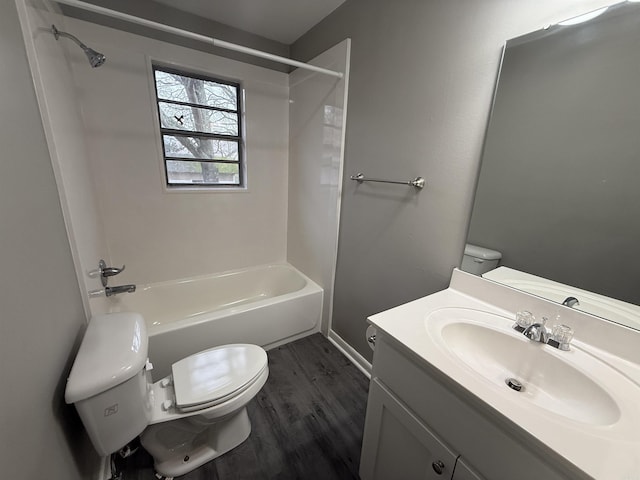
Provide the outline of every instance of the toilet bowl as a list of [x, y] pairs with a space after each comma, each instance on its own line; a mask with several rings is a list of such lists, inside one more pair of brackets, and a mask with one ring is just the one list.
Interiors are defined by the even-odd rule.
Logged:
[[139, 435], [142, 445], [154, 459], [154, 467], [159, 474], [169, 477], [183, 475], [232, 449], [248, 438], [251, 428], [246, 406], [262, 387], [268, 376], [267, 354], [259, 345], [235, 344], [212, 348], [192, 355], [173, 364], [172, 374], [152, 384], [150, 372], [153, 365], [147, 360], [148, 340], [144, 319], [137, 313], [112, 313], [94, 316], [89, 323], [68, 380], [65, 396], [66, 402], [74, 404], [98, 453], [104, 456], [117, 451]]

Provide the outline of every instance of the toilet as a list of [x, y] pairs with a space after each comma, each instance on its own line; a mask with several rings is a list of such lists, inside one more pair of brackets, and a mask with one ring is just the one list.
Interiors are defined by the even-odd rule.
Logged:
[[498, 251], [475, 245], [467, 244], [465, 246], [463, 258], [460, 270], [480, 276], [485, 273], [496, 268], [502, 258], [502, 254]]
[[247, 344], [234, 344], [212, 348], [187, 357], [173, 364], [171, 374], [154, 383], [151, 379], [152, 364], [148, 360], [148, 337], [143, 317], [136, 313], [111, 313], [94, 316], [89, 323], [68, 379], [65, 394], [66, 402], [75, 406], [97, 452], [103, 457], [119, 450], [140, 435], [141, 444], [154, 459], [154, 467], [159, 474], [166, 477], [183, 475], [234, 448], [248, 438], [252, 428], [245, 407], [266, 382], [268, 375], [267, 354], [260, 346]]

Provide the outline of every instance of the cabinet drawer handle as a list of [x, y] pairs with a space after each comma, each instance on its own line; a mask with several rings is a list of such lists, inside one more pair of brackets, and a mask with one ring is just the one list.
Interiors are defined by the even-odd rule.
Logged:
[[439, 460], [433, 462], [432, 465], [434, 471], [439, 475], [440, 475], [443, 473], [445, 466], [443, 462]]

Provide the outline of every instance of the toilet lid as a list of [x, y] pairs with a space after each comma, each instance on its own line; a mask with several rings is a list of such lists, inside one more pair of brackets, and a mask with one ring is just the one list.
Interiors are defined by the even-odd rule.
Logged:
[[265, 351], [257, 345], [243, 344], [232, 344], [206, 350], [187, 357], [173, 364], [172, 369], [176, 403], [178, 408], [187, 408], [205, 404], [209, 406], [215, 404], [217, 400], [224, 401], [236, 392], [241, 391], [257, 377], [263, 371], [267, 364], [267, 356]]

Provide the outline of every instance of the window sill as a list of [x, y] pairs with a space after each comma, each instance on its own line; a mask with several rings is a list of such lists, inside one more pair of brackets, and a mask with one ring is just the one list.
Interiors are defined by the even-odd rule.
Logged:
[[244, 186], [222, 187], [213, 187], [191, 186], [176, 186], [172, 187], [164, 186], [164, 193], [209, 193], [213, 194], [226, 193], [240, 193], [249, 192], [248, 187]]

